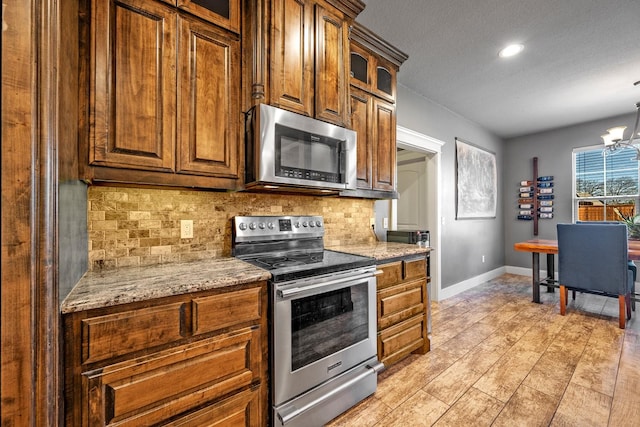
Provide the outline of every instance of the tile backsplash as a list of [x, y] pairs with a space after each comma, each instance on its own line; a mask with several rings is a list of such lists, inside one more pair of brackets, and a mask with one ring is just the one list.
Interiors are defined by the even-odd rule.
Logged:
[[[231, 256], [231, 218], [237, 215], [320, 215], [324, 217], [326, 233], [324, 241], [326, 246], [342, 244], [373, 242], [375, 238], [370, 228], [369, 219], [374, 216], [374, 200], [296, 195], [279, 195], [238, 192], [234, 193], [163, 189], [97, 186], [89, 186], [88, 191], [88, 202], [89, 270], [127, 266], [148, 265], [172, 262], [182, 262], [212, 257]], [[193, 220], [194, 238], [180, 239], [180, 220]]]

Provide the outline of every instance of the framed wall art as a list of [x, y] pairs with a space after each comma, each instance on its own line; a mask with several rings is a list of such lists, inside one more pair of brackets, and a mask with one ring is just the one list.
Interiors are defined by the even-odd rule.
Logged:
[[492, 152], [456, 138], [456, 219], [470, 219], [495, 218], [497, 206], [497, 174], [496, 155]]

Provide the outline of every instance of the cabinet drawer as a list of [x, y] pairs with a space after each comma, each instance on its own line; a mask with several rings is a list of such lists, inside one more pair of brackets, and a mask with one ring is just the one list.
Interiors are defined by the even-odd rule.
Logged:
[[405, 280], [408, 280], [416, 278], [422, 278], [426, 277], [426, 261], [425, 257], [420, 259], [417, 259], [403, 262], [403, 269], [404, 267], [403, 275]]
[[426, 317], [421, 314], [407, 320], [401, 323], [381, 331], [378, 335], [378, 357], [384, 365], [388, 365], [392, 364], [403, 358], [415, 350], [422, 348], [427, 340], [427, 332]]
[[171, 342], [182, 338], [181, 329], [181, 315], [184, 303], [175, 303], [157, 307], [140, 309], [84, 319], [81, 321], [82, 329], [82, 363], [90, 363]]
[[424, 313], [426, 298], [425, 280], [418, 280], [379, 290], [377, 297], [378, 309], [378, 328], [383, 329], [421, 313]]
[[234, 426], [260, 427], [262, 424], [260, 418], [260, 401], [259, 386], [254, 389], [244, 391], [234, 396], [195, 412], [165, 425], [168, 427], [211, 427]]
[[402, 261], [397, 261], [399, 262], [395, 262], [378, 266], [378, 269], [383, 273], [377, 276], [377, 288], [380, 289], [397, 284], [402, 280]]
[[83, 374], [84, 394], [89, 397], [85, 405], [89, 426], [108, 425], [129, 426], [152, 425], [214, 400], [228, 393], [249, 385], [260, 376], [261, 357], [260, 328], [245, 328], [236, 333], [203, 340], [195, 345], [182, 346], [136, 359], [108, 366], [102, 369]]
[[261, 288], [253, 288], [240, 291], [192, 299], [193, 333], [195, 335], [213, 331], [237, 324], [260, 319], [261, 311]]

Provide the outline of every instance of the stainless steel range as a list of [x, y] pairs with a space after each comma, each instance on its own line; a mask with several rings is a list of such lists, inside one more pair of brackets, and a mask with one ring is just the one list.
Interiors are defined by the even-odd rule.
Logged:
[[270, 399], [272, 407], [271, 424], [277, 426], [307, 426], [324, 424], [374, 392], [377, 387], [377, 374], [383, 367], [376, 356], [376, 302], [375, 259], [323, 249], [324, 223], [321, 216], [239, 216], [234, 218], [233, 231], [233, 256], [270, 271], [272, 275], [270, 283]]

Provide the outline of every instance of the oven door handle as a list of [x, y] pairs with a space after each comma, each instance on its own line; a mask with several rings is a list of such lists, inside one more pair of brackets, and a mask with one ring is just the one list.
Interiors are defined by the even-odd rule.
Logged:
[[319, 283], [306, 286], [298, 287], [294, 287], [286, 289], [278, 289], [277, 292], [278, 296], [284, 299], [287, 299], [301, 293], [320, 288], [327, 287], [341, 283], [352, 282], [370, 278], [374, 275], [378, 275], [382, 272], [378, 269], [375, 273], [369, 272], [362, 274], [326, 281]]

